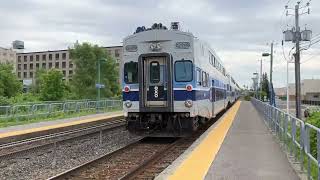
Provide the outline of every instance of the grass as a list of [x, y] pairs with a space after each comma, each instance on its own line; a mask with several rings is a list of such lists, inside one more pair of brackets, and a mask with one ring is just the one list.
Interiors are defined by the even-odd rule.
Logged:
[[[30, 115], [15, 117], [0, 119], [0, 128], [12, 126], [27, 124], [39, 122], [51, 121], [61, 119], [77, 117], [95, 114], [98, 112], [95, 110], [85, 110], [87, 111], [73, 112], [64, 113], [62, 112], [49, 114], [35, 115]], [[119, 108], [110, 108], [106, 111], [106, 109], [100, 110], [100, 112], [111, 112], [119, 111], [121, 110], [120, 106]]]

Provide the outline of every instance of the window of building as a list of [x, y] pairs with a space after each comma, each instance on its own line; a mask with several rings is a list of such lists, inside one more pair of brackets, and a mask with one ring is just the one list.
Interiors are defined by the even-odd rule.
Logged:
[[27, 78], [27, 72], [23, 72], [23, 78]]
[[120, 56], [119, 51], [117, 48], [115, 51], [115, 57], [119, 57]]
[[46, 63], [42, 63], [42, 68], [45, 69], [46, 67]]
[[36, 55], [36, 61], [39, 61], [40, 60], [40, 56], [38, 55]]
[[30, 70], [33, 70], [33, 64], [32, 63], [28, 66], [30, 66]]
[[176, 61], [174, 66], [175, 72], [175, 78], [176, 82], [189, 82], [193, 80], [193, 65], [191, 61], [189, 60], [179, 60], [181, 61]]
[[73, 73], [73, 71], [71, 69], [69, 72], [69, 75], [72, 75]]
[[55, 68], [59, 68], [59, 62], [55, 62]]
[[62, 53], [62, 59], [65, 60], [66, 60], [66, 53]]
[[49, 54], [49, 60], [52, 60], [52, 54]]
[[27, 56], [24, 56], [24, 62], [27, 62]]
[[21, 78], [21, 72], [18, 72], [18, 78]]
[[29, 72], [31, 73], [29, 74], [30, 78], [33, 78], [33, 72]]
[[124, 79], [125, 83], [129, 84], [138, 83], [138, 63], [136, 62], [131, 62], [133, 61], [126, 63], [124, 65]]
[[46, 59], [46, 54], [43, 54], [42, 56], [42, 60], [45, 61]]
[[312, 97], [316, 98], [319, 98], [319, 95], [315, 95]]
[[28, 69], [27, 68], [27, 64], [24, 64], [24, 70]]
[[21, 64], [18, 64], [18, 70], [21, 70]]
[[59, 54], [57, 54], [59, 53], [55, 54], [55, 60], [59, 60]]
[[66, 76], [66, 72], [67, 71], [63, 70], [63, 75]]
[[36, 69], [39, 69], [39, 63], [36, 63]]
[[21, 56], [18, 56], [18, 62], [21, 62]]
[[66, 62], [62, 62], [62, 68], [66, 68]]
[[73, 68], [73, 63], [70, 62], [69, 64], [69, 68]]
[[4, 51], [3, 56], [7, 56], [7, 53], [5, 52]]
[[160, 66], [159, 62], [155, 61], [151, 61], [153, 62], [150, 62], [150, 82], [153, 83], [159, 83], [160, 81]]
[[32, 63], [33, 59], [33, 55], [30, 55], [29, 58], [29, 59]]
[[51, 62], [47, 65], [49, 65], [49, 69], [53, 68], [52, 67], [52, 63]]

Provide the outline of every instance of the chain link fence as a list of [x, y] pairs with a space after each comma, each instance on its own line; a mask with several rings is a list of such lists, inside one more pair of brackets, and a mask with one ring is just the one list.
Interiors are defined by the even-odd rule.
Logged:
[[100, 113], [113, 111], [122, 110], [122, 100], [116, 100], [108, 99], [106, 100], [102, 100], [98, 101], [92, 100], [72, 101], [58, 102], [52, 102], [32, 103], [28, 103], [20, 105], [0, 106], [0, 123], [6, 121], [10, 121], [29, 120], [39, 118], [44, 118], [60, 116], [69, 115], [82, 115]]

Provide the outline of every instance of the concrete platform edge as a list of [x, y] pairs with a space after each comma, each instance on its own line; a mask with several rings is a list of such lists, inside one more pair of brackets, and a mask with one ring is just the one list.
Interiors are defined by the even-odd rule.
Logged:
[[168, 179], [169, 176], [172, 175], [181, 164], [193, 151], [198, 145], [202, 143], [202, 142], [215, 127], [221, 122], [231, 109], [231, 107], [229, 110], [224, 113], [225, 114], [218, 119], [220, 120], [218, 120], [197, 139], [192, 145], [171, 164], [154, 179], [157, 180], [163, 180]]

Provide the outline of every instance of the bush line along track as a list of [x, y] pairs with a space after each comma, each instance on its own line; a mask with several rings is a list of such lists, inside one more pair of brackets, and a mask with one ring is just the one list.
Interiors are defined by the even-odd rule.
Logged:
[[103, 131], [125, 126], [125, 121], [121, 116], [121, 118], [99, 124], [93, 125], [86, 127], [78, 128], [70, 130], [40, 136], [26, 139], [8, 143], [2, 144], [0, 144], [0, 158], [2, 157], [6, 157], [22, 152], [37, 148], [48, 145], [53, 144], [56, 146], [56, 143], [75, 138], [95, 133], [100, 132], [100, 144], [102, 140], [101, 136]]
[[177, 158], [213, 124], [220, 118], [223, 112], [214, 119], [209, 122], [190, 137], [175, 139], [167, 139], [165, 144], [161, 143], [156, 143], [157, 141], [150, 143], [146, 143], [146, 138], [119, 149], [111, 153], [107, 154], [67, 171], [50, 178], [50, 180], [63, 179], [153, 179]]

